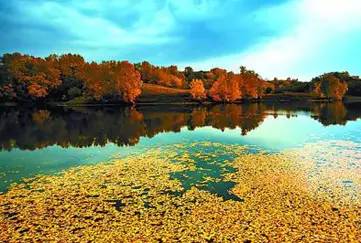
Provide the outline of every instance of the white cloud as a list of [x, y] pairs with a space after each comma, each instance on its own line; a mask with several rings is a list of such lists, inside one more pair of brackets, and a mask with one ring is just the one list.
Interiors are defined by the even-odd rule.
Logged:
[[[339, 68], [344, 69], [350, 68], [350, 61], [346, 59], [344, 53], [340, 52], [353, 48], [346, 48], [347, 45], [354, 45], [354, 48], [360, 48], [351, 38], [347, 38], [348, 35], [353, 36], [361, 33], [361, 1], [357, 0], [305, 0], [290, 2], [278, 7], [278, 9], [272, 8], [272, 15], [283, 14], [284, 21], [296, 19], [295, 23], [289, 31], [279, 37], [262, 41], [261, 43], [257, 43], [246, 51], [242, 53], [216, 58], [212, 58], [203, 62], [194, 63], [193, 65], [198, 68], [207, 69], [211, 67], [219, 66], [238, 71], [238, 67], [242, 64], [257, 71], [263, 76], [267, 78], [293, 76], [302, 79], [308, 79], [323, 72], [332, 71]], [[338, 55], [344, 59], [329, 61], [329, 57], [337, 58]], [[287, 9], [289, 13], [285, 14]], [[361, 60], [358, 64], [361, 66]]]

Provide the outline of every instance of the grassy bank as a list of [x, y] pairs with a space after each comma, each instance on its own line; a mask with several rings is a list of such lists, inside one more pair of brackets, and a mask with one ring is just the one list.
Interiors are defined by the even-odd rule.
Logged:
[[[135, 104], [140, 105], [176, 104], [192, 105], [201, 103], [204, 104], [218, 103], [220, 102], [215, 102], [209, 98], [200, 102], [193, 99], [189, 89], [184, 89], [172, 88], [154, 84], [143, 83], [142, 92]], [[283, 92], [285, 93], [267, 94], [260, 99], [250, 99], [238, 100], [232, 103], [262, 102], [270, 103], [271, 102], [279, 103], [296, 102], [331, 102], [333, 101], [325, 98], [319, 98], [316, 96], [309, 93], [297, 92]], [[81, 96], [66, 102], [49, 102], [45, 104], [40, 103], [40, 105], [63, 106], [87, 106], [110, 105], [131, 105], [121, 102], [114, 103], [112, 102], [102, 102], [96, 101], [88, 97]], [[353, 96], [346, 96], [343, 102], [361, 102], [361, 97]], [[8, 102], [0, 104], [0, 106], [15, 106], [20, 104]], [[37, 105], [30, 103], [24, 103], [20, 105]]]

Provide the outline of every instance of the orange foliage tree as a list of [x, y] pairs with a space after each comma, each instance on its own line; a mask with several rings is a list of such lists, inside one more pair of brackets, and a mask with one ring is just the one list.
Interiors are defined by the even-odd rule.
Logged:
[[139, 63], [135, 65], [125, 61], [121, 62], [113, 61], [103, 62], [99, 64], [94, 62], [88, 63], [80, 55], [68, 54], [59, 56], [51, 55], [45, 58], [40, 58], [18, 53], [4, 54], [0, 59], [0, 101], [18, 101], [22, 102], [31, 101], [69, 101], [78, 97], [82, 100], [122, 101], [133, 104], [141, 93], [142, 81], [175, 88], [189, 88], [194, 99], [205, 99], [208, 90], [209, 97], [218, 102], [232, 102], [242, 99], [261, 99], [266, 88], [270, 92], [283, 86], [290, 86], [294, 89], [308, 91], [313, 87], [313, 92], [320, 97], [337, 100], [341, 100], [348, 90], [348, 84], [350, 84], [350, 90], [357, 94], [361, 89], [357, 77], [350, 77], [347, 72], [339, 73], [330, 73], [319, 76], [306, 85], [290, 78], [284, 81], [275, 80], [271, 82], [264, 81], [257, 73], [242, 66], [238, 75], [224, 69], [214, 68], [209, 71], [195, 71], [189, 67], [185, 68], [184, 72], [178, 71], [177, 66], [161, 67], [154, 66], [147, 62]]
[[346, 93], [348, 89], [348, 86], [346, 82], [342, 80], [331, 74], [325, 74], [314, 79], [314, 88], [313, 90], [315, 94], [322, 98], [325, 98], [337, 100], [342, 100], [343, 97]]
[[208, 76], [208, 83], [212, 78], [215, 79], [212, 85], [209, 92], [213, 100], [218, 101], [233, 102], [239, 99], [246, 98], [261, 98], [263, 95], [265, 83], [254, 71], [247, 70], [245, 67], [241, 67], [241, 71], [240, 74], [234, 74], [231, 72], [227, 73], [226, 70], [221, 69], [217, 68], [212, 70]]
[[242, 94], [240, 88], [240, 76], [232, 73], [221, 73], [218, 78], [213, 84], [209, 92], [210, 95], [213, 100], [218, 102], [222, 101], [227, 102], [233, 102], [242, 97]]
[[161, 67], [157, 67], [152, 65], [148, 62], [143, 62], [139, 65], [137, 65], [140, 72], [141, 72], [141, 76], [143, 81], [149, 83], [153, 83], [164, 86], [171, 87], [180, 88], [184, 88], [185, 86], [185, 79], [184, 74], [178, 71], [177, 66]]
[[264, 85], [265, 81], [261, 80], [261, 79], [258, 74], [251, 70], [247, 70], [244, 66], [241, 66], [240, 71], [241, 85], [240, 85], [242, 92], [244, 98], [262, 98], [264, 91]]
[[100, 64], [92, 63], [87, 65], [85, 69], [85, 84], [90, 95], [99, 100], [105, 97], [110, 97], [114, 99], [119, 96], [123, 102], [130, 103], [134, 103], [136, 99], [141, 93], [141, 89], [142, 83], [140, 73], [135, 69], [134, 65], [126, 61], [121, 62], [104, 62]]
[[61, 75], [67, 77], [72, 77], [80, 79], [82, 78], [85, 64], [84, 58], [82, 56], [75, 54], [63, 54], [65, 55], [61, 55], [58, 59], [59, 70], [61, 71]]
[[102, 75], [102, 71], [103, 71], [105, 66], [103, 65], [98, 65], [97, 63], [93, 62], [85, 65], [84, 70], [84, 82], [88, 95], [96, 99], [96, 100], [100, 100], [106, 93], [106, 88], [104, 83], [104, 77], [106, 75]]
[[16, 53], [14, 54], [10, 54], [4, 55], [4, 65], [6, 65], [10, 74], [11, 78], [16, 80], [17, 83], [25, 88], [25, 91], [32, 99], [43, 98], [47, 96], [50, 90], [60, 85], [61, 83], [60, 77], [60, 73], [56, 66], [56, 61], [49, 59], [37, 58], [30, 56]]
[[51, 93], [55, 99], [68, 100], [74, 99], [76, 97], [83, 95], [84, 91], [84, 79], [85, 77], [84, 70], [86, 63], [83, 57], [79, 55], [73, 54], [65, 54], [57, 57], [58, 61], [58, 67], [60, 71], [61, 75], [62, 83], [56, 90], [56, 91]]
[[199, 79], [193, 79], [191, 83], [190, 84], [190, 92], [192, 96], [193, 99], [198, 100], [202, 100], [206, 98], [206, 91], [203, 84], [203, 81]]
[[128, 103], [135, 103], [136, 98], [140, 95], [142, 90], [141, 89], [142, 85], [141, 76], [139, 72], [135, 69], [134, 65], [126, 61], [124, 61], [119, 63], [116, 65], [114, 75], [115, 75], [114, 80], [114, 88], [115, 92], [121, 96], [123, 100], [124, 101]]

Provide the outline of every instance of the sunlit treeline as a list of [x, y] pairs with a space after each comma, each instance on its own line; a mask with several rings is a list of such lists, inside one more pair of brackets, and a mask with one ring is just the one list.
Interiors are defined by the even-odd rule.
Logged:
[[2, 59], [0, 77], [1, 99], [12, 101], [21, 101], [25, 102], [53, 100], [54, 101], [65, 101], [80, 97], [96, 100], [106, 99], [115, 100], [119, 100], [131, 103], [135, 102], [136, 97], [140, 95], [141, 91], [141, 80], [139, 72], [135, 69], [134, 65], [126, 61], [119, 62], [113, 61], [98, 63], [93, 62], [89, 63], [84, 61], [83, 56], [68, 54], [59, 56], [51, 55], [45, 58], [34, 57], [17, 53], [12, 54], [5, 54]]
[[0, 148], [8, 150], [13, 148], [30, 149], [43, 148], [51, 145], [82, 147], [94, 145], [102, 146], [110, 142], [120, 145], [136, 145], [141, 137], [152, 137], [161, 132], [178, 132], [184, 127], [191, 129], [207, 126], [222, 130], [240, 128], [241, 135], [246, 135], [260, 125], [267, 116], [276, 116], [283, 114], [289, 117], [297, 115], [297, 111], [306, 111], [311, 113], [313, 118], [325, 125], [336, 124], [344, 124], [349, 120], [354, 120], [361, 117], [361, 110], [357, 105], [336, 103], [321, 103], [312, 105], [302, 104], [287, 105], [283, 104], [275, 105], [260, 103], [254, 103], [240, 106], [235, 104], [189, 107], [145, 107], [133, 108], [129, 107], [123, 108], [84, 108], [60, 109], [22, 109], [4, 108], [0, 113]]
[[194, 100], [201, 101], [206, 100], [218, 102], [232, 102], [244, 99], [260, 99], [265, 95], [285, 91], [292, 91], [308, 93], [316, 97], [340, 100], [348, 91], [348, 85], [352, 81], [351, 86], [352, 90], [351, 94], [361, 92], [361, 81], [350, 76], [347, 72], [339, 73], [327, 73], [315, 78], [309, 82], [300, 82], [296, 79], [278, 80], [267, 81], [254, 71], [247, 69], [241, 65], [239, 72], [234, 73], [225, 69], [215, 68], [208, 71], [194, 71], [191, 67], [187, 67], [182, 71], [173, 65], [168, 67], [159, 67], [146, 62], [133, 64], [125, 61], [86, 62], [82, 56], [73, 54], [51, 55], [45, 58], [35, 57], [18, 53], [3, 55], [0, 60], [0, 102], [35, 102], [39, 103], [53, 101], [58, 102], [75, 101], [81, 103], [115, 103], [120, 102], [135, 103], [142, 92], [142, 83], [149, 83], [179, 89], [186, 90]]

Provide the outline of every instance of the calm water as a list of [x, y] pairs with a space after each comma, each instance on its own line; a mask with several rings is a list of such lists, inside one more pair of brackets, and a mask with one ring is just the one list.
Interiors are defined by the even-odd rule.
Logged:
[[[55, 173], [71, 167], [105, 161], [144, 151], [152, 147], [162, 147], [173, 144], [184, 144], [208, 141], [226, 144], [247, 145], [251, 151], [266, 150], [270, 153], [303, 146], [308, 143], [323, 141], [351, 141], [356, 149], [361, 149], [361, 104], [356, 103], [344, 104], [340, 103], [324, 104], [313, 104], [295, 103], [291, 104], [276, 104], [220, 105], [187, 107], [177, 106], [153, 106], [130, 108], [119, 107], [57, 108], [25, 109], [0, 107], [0, 191], [5, 192], [10, 184], [40, 174]], [[185, 190], [206, 177], [221, 177], [223, 173], [233, 169], [222, 166], [223, 161], [232, 160], [233, 155], [229, 153], [218, 153], [212, 163], [197, 160], [197, 170], [186, 174], [171, 175], [182, 181]], [[225, 198], [238, 199], [224, 193], [234, 185], [225, 183], [205, 185], [205, 189], [215, 193], [221, 193]], [[212, 153], [218, 148], [208, 151], [199, 147], [190, 149], [189, 153]]]

